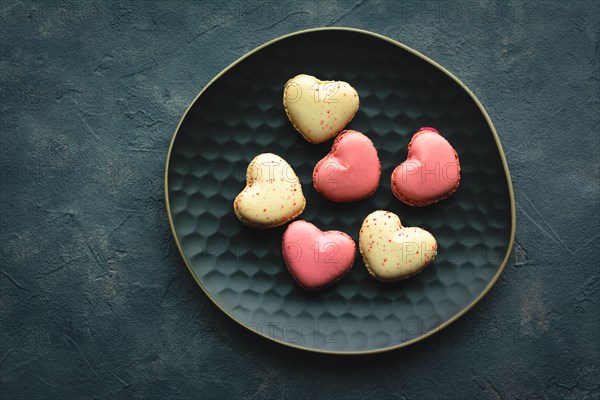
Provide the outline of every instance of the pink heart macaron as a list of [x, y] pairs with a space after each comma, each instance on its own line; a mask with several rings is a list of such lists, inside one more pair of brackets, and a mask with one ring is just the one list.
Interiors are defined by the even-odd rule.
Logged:
[[423, 127], [413, 135], [408, 147], [408, 158], [393, 171], [391, 179], [392, 191], [397, 198], [406, 204], [413, 206], [424, 206], [441, 201], [451, 195], [457, 190], [460, 180], [460, 165], [458, 156], [455, 150], [450, 144], [435, 128]]
[[355, 258], [356, 248], [354, 240], [345, 233], [338, 231], [322, 231], [314, 225], [304, 220], [299, 220], [290, 224], [284, 233], [282, 246], [284, 261], [289, 271], [300, 286], [308, 290], [318, 290], [339, 280], [351, 269]]
[[337, 137], [332, 146], [331, 152], [318, 162], [313, 171], [313, 182], [315, 189], [327, 199], [336, 202], [350, 202], [366, 198], [373, 194], [378, 187], [381, 171], [381, 166], [377, 152], [371, 140], [360, 132], [352, 130], [345, 130]]

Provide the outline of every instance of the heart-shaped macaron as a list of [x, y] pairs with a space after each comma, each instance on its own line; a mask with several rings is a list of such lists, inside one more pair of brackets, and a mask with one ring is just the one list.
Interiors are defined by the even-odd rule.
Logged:
[[334, 141], [331, 152], [317, 163], [313, 172], [313, 183], [316, 190], [329, 200], [336, 202], [348, 202], [363, 199], [373, 194], [378, 187], [381, 171], [381, 167], [377, 152], [371, 140], [362, 133], [351, 130], [345, 130]]
[[359, 248], [368, 271], [375, 278], [382, 281], [392, 281], [404, 279], [414, 275], [423, 270], [435, 257], [437, 253], [437, 243], [433, 235], [423, 229], [416, 227], [403, 227], [398, 216], [392, 212], [379, 210], [369, 214], [362, 224], [359, 236]]
[[312, 143], [320, 143], [326, 141], [335, 136], [352, 120], [359, 107], [359, 98], [355, 89], [346, 82], [338, 81], [322, 81], [310, 75], [301, 74], [289, 80], [284, 87], [283, 103], [287, 115], [296, 130], [308, 141]]
[[425, 206], [443, 200], [455, 192], [460, 182], [460, 166], [458, 156], [455, 150], [445, 138], [434, 128], [424, 127], [414, 134], [408, 147], [408, 158], [394, 170], [391, 179], [392, 191], [397, 198], [406, 204], [413, 206]]
[[317, 290], [333, 283], [342, 278], [352, 267], [356, 252], [354, 240], [345, 233], [338, 231], [322, 231], [314, 225], [306, 221], [300, 220], [290, 224], [284, 233], [282, 247], [283, 255], [287, 268], [298, 283], [307, 290]]
[[301, 214], [305, 207], [305, 200], [299, 179], [291, 167], [283, 158], [271, 153], [264, 153], [255, 157], [248, 166], [246, 176], [246, 186], [234, 201], [234, 210], [238, 218], [246, 225], [262, 228], [267, 228], [281, 225]]

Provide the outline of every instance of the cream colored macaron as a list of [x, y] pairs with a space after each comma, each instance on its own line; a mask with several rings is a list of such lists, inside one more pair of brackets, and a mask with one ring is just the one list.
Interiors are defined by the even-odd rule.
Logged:
[[366, 266], [370, 274], [377, 279], [383, 281], [394, 281], [404, 279], [419, 273], [434, 259], [437, 253], [437, 243], [433, 235], [423, 229], [416, 227], [403, 227], [398, 216], [392, 212], [379, 210], [369, 214], [362, 224], [359, 236], [359, 248]]
[[283, 99], [284, 108], [289, 119], [297, 131], [308, 141], [315, 144], [324, 142], [335, 136], [344, 129], [357, 112], [359, 105], [359, 98], [355, 89], [346, 82], [338, 81], [322, 81], [310, 75], [301, 74], [289, 80], [285, 85]]
[[234, 210], [238, 219], [247, 225], [262, 228], [268, 228], [281, 225], [295, 218], [303, 212], [306, 202], [299, 179], [291, 167], [283, 158], [271, 153], [264, 153], [255, 157], [248, 166], [246, 176], [246, 187], [239, 193], [234, 202]]

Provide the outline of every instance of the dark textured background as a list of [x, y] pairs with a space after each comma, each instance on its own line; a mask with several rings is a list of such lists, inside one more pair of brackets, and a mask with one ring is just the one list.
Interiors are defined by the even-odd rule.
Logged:
[[[351, 398], [386, 397], [402, 399], [469, 398], [509, 399], [600, 398], [600, 382], [599, 197], [600, 186], [599, 67], [600, 3], [595, 1], [481, 2], [297, 2], [284, 6], [278, 2], [192, 3], [2, 2], [0, 8], [1, 149], [0, 390], [1, 399], [230, 398]], [[252, 48], [285, 33], [316, 26], [348, 26], [374, 30], [415, 48], [447, 67], [476, 92], [496, 125], [511, 169], [517, 204], [517, 239], [511, 260], [496, 286], [473, 310], [443, 331], [407, 349], [375, 356], [343, 358], [305, 353], [268, 342], [231, 322], [201, 293], [184, 266], [170, 234], [164, 205], [163, 170], [169, 140], [187, 105], [215, 74]]]

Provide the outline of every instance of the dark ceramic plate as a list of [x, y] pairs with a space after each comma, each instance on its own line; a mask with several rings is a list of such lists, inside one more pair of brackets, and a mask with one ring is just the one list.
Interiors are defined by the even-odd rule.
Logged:
[[[312, 351], [351, 354], [383, 351], [411, 344], [449, 324], [475, 305], [498, 279], [511, 250], [515, 226], [514, 200], [505, 158], [496, 133], [484, 109], [470, 91], [449, 72], [417, 52], [383, 36], [351, 29], [332, 28], [304, 31], [285, 36], [257, 48], [228, 67], [207, 85], [186, 111], [173, 137], [166, 165], [166, 203], [172, 231], [187, 266], [202, 289], [219, 308], [237, 322], [274, 341]], [[365, 216], [379, 208], [397, 213], [405, 226], [422, 226], [434, 234], [439, 244], [438, 258], [423, 272], [407, 280], [390, 284], [380, 283], [369, 277], [359, 253], [352, 270], [345, 278], [327, 289], [310, 294], [296, 284], [285, 267], [280, 249], [284, 227], [260, 231], [240, 224], [233, 211], [232, 202], [245, 185], [245, 170], [251, 159], [263, 152], [274, 152], [288, 161], [301, 179], [308, 203], [301, 217], [326, 230], [342, 230], [358, 241], [358, 231]], [[373, 196], [359, 202], [343, 204], [331, 203], [314, 191], [311, 178], [314, 165], [329, 151], [332, 141], [317, 145], [306, 142], [289, 123], [282, 105], [282, 92], [285, 81], [301, 72], [326, 80], [343, 80], [353, 84], [360, 96], [360, 109], [348, 128], [363, 132], [374, 141], [383, 167], [380, 186]], [[409, 207], [394, 198], [390, 189], [391, 171], [405, 159], [411, 135], [422, 126], [434, 126], [454, 145], [462, 164], [462, 179], [458, 191], [446, 201], [426, 207]]]

